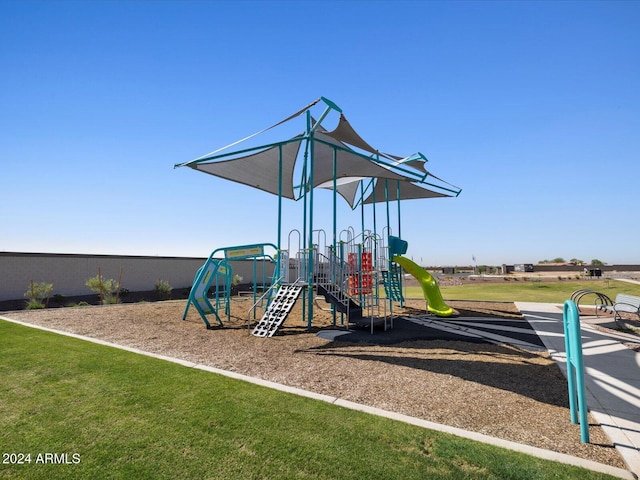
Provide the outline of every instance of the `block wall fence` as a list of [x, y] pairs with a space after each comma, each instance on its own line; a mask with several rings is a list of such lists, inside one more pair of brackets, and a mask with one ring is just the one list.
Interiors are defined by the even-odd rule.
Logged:
[[[154, 290], [157, 279], [167, 280], [174, 290], [191, 287], [196, 271], [205, 263], [206, 258], [188, 257], [162, 257], [74, 254], [20, 253], [0, 252], [0, 301], [23, 299], [31, 281], [53, 283], [54, 287], [53, 293], [65, 296], [88, 295], [92, 293], [85, 284], [88, 279], [97, 275], [99, 268], [103, 278], [112, 278], [117, 281], [122, 268], [122, 279], [121, 286], [132, 292]], [[239, 260], [230, 262], [234, 273], [243, 277], [243, 283], [253, 282], [253, 261]], [[266, 268], [270, 276], [274, 267], [269, 264]], [[262, 267], [259, 263], [258, 276], [262, 277]]]
[[[205, 262], [206, 258], [191, 257], [135, 256], [113, 255], [71, 254], [29, 253], [0, 252], [0, 301], [23, 299], [31, 281], [54, 283], [54, 293], [65, 296], [88, 295], [92, 293], [85, 284], [88, 279], [97, 275], [99, 268], [103, 277], [117, 280], [122, 267], [122, 287], [132, 292], [153, 290], [158, 279], [169, 281], [174, 290], [191, 287], [196, 272]], [[243, 283], [251, 283], [253, 279], [253, 260], [238, 260], [230, 262], [234, 273], [243, 277]], [[534, 272], [559, 271], [582, 273], [585, 267], [573, 266], [534, 265]], [[640, 265], [608, 265], [601, 267], [604, 272], [640, 272]], [[272, 275], [273, 265], [269, 265], [267, 274]], [[258, 270], [258, 275], [262, 277], [262, 266]]]

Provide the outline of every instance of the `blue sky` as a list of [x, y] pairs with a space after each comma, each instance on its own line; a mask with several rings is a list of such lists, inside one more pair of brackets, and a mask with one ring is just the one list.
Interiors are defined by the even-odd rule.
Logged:
[[[400, 154], [424, 152], [434, 173], [463, 189], [457, 198], [405, 202], [402, 206], [402, 237], [410, 243], [407, 255], [427, 265], [468, 265], [475, 255], [478, 264], [529, 263], [558, 257], [619, 263], [640, 263], [638, 208], [640, 204], [640, 2], [326, 1], [0, 1], [0, 161], [2, 168], [0, 251], [195, 256], [204, 256], [222, 246], [277, 241], [277, 197], [176, 165], [263, 129], [323, 95], [338, 104], [357, 131], [379, 150]], [[286, 205], [285, 228], [302, 228], [297, 205]], [[359, 225], [359, 216], [343, 207], [339, 217], [340, 226]]]

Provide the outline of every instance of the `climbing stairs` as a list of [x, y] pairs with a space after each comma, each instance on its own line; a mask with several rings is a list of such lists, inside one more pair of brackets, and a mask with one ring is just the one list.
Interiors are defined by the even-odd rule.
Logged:
[[269, 305], [261, 319], [252, 332], [253, 335], [259, 337], [272, 337], [277, 331], [279, 327], [283, 324], [299, 296], [302, 291], [303, 287], [299, 285], [282, 285], [279, 289], [276, 295]]
[[355, 301], [336, 285], [330, 284], [319, 284], [316, 286], [318, 295], [322, 295], [326, 301], [334, 305], [337, 311], [346, 314], [349, 321], [352, 322], [362, 318], [362, 308]]

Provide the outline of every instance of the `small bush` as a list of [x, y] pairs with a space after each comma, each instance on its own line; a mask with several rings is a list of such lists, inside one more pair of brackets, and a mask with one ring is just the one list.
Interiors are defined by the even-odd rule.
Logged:
[[89, 306], [90, 304], [85, 301], [81, 301], [77, 303], [75, 303], [73, 302], [66, 305], [66, 307], [80, 307]]
[[165, 300], [171, 298], [172, 288], [169, 282], [165, 280], [158, 279], [155, 284], [154, 294], [158, 300]]
[[37, 300], [33, 299], [32, 300], [28, 300], [26, 306], [26, 310], [39, 309], [43, 309], [45, 308], [45, 304]]
[[45, 308], [48, 304], [49, 298], [53, 290], [53, 283], [42, 282], [38, 283], [31, 281], [29, 288], [23, 295], [28, 299], [26, 309], [40, 309]]
[[103, 279], [101, 275], [87, 279], [85, 285], [95, 293], [99, 295], [101, 305], [118, 303], [118, 299], [117, 295], [118, 289], [118, 285], [116, 281], [112, 279]]

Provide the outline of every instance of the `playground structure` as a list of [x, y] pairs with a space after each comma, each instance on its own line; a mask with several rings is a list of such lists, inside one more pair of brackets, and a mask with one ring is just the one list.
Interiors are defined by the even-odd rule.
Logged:
[[[363, 140], [344, 117], [341, 109], [328, 99], [323, 97], [278, 123], [244, 139], [176, 167], [186, 166], [219, 177], [254, 187], [278, 196], [277, 242], [220, 248], [215, 250], [196, 274], [183, 319], [193, 304], [208, 328], [212, 328], [207, 316], [213, 315], [219, 326], [223, 325], [219, 312], [229, 315], [230, 283], [233, 275], [229, 259], [251, 259], [266, 272], [265, 261], [269, 264], [270, 275], [253, 284], [254, 302], [248, 313], [249, 321], [261, 307], [263, 312], [252, 333], [257, 336], [271, 337], [287, 318], [293, 306], [301, 295], [303, 320], [311, 330], [314, 308], [320, 308], [314, 298], [322, 295], [331, 307], [335, 324], [366, 324], [373, 330], [375, 324], [393, 327], [393, 302], [403, 305], [402, 284], [402, 267], [421, 284], [430, 313], [440, 316], [450, 316], [453, 312], [443, 301], [436, 279], [404, 255], [409, 244], [401, 238], [401, 200], [452, 197], [460, 194], [460, 189], [431, 174], [426, 168], [427, 157], [420, 153], [404, 157], [382, 153]], [[306, 116], [305, 131], [287, 140], [268, 143], [229, 152], [228, 149], [290, 122], [302, 114]], [[317, 187], [332, 191], [332, 231], [329, 237], [323, 229], [314, 228], [314, 191]], [[282, 214], [284, 198], [303, 203], [302, 231], [295, 229], [289, 232], [286, 248], [283, 241]], [[361, 225], [358, 233], [352, 226], [338, 232], [338, 194], [354, 209], [360, 208]], [[378, 203], [386, 205], [386, 225], [379, 231], [375, 208]], [[337, 126], [331, 131], [322, 125], [331, 112], [339, 115]], [[390, 216], [392, 202], [397, 202], [397, 235], [393, 235]], [[324, 109], [317, 120], [311, 114], [312, 107], [324, 103]], [[373, 224], [367, 229], [365, 218]], [[381, 296], [381, 284], [386, 295]], [[265, 249], [275, 252], [267, 255]]]

